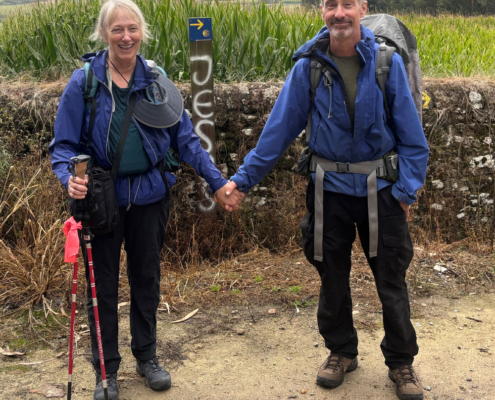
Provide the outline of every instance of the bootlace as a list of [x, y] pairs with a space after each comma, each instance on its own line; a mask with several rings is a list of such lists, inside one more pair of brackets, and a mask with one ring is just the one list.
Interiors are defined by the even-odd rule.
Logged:
[[153, 372], [158, 372], [162, 371], [162, 367], [159, 364], [157, 357], [155, 357], [150, 360], [146, 362], [146, 367], [152, 369]]
[[418, 385], [418, 382], [415, 376], [414, 371], [412, 365], [406, 365], [398, 368], [397, 376], [400, 381], [400, 385], [405, 385], [409, 383], [416, 385]]
[[332, 369], [335, 371], [339, 371], [343, 366], [343, 356], [331, 354], [324, 363], [323, 369]]

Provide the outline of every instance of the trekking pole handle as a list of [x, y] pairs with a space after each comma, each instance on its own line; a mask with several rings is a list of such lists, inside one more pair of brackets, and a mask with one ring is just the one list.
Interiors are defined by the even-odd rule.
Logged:
[[73, 177], [78, 177], [82, 179], [84, 179], [86, 173], [88, 161], [92, 158], [88, 155], [83, 154], [83, 155], [76, 156], [71, 158], [71, 161], [69, 165], [69, 170], [71, 173]]

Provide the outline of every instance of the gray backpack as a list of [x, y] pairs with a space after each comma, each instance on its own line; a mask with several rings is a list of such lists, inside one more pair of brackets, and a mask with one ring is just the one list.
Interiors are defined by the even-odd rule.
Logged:
[[[384, 94], [384, 98], [386, 99], [384, 88], [388, 74], [390, 61], [395, 50], [402, 58], [405, 66], [411, 92], [421, 123], [422, 121], [422, 76], [416, 37], [400, 20], [393, 16], [385, 14], [368, 15], [361, 19], [361, 24], [371, 30], [380, 44], [380, 55], [377, 61], [376, 74], [377, 80]], [[387, 48], [391, 48], [395, 49], [389, 54]], [[386, 108], [388, 107], [385, 100]]]

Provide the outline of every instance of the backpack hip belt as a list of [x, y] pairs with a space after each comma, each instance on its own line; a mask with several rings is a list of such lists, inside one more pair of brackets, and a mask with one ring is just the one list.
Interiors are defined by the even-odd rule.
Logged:
[[316, 172], [315, 181], [315, 217], [314, 240], [314, 259], [317, 261], [323, 261], [323, 210], [324, 184], [325, 172], [351, 173], [368, 175], [367, 180], [367, 191], [369, 230], [369, 256], [372, 258], [377, 256], [378, 240], [378, 221], [377, 178], [383, 178], [387, 176], [387, 172], [385, 159], [381, 158], [377, 160], [355, 163], [342, 163], [333, 161], [313, 155], [311, 161], [311, 171]]

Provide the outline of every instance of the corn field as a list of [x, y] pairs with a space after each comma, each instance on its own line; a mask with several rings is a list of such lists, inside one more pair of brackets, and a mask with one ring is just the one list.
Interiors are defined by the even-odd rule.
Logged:
[[[151, 39], [140, 48], [146, 58], [155, 60], [176, 81], [189, 79], [189, 52], [188, 17], [211, 17], [213, 26], [213, 49], [215, 78], [220, 81], [243, 81], [284, 79], [292, 66], [291, 56], [300, 45], [314, 36], [323, 25], [319, 12], [298, 7], [270, 6], [262, 2], [231, 2], [182, 0], [136, 0], [150, 26]], [[90, 42], [88, 38], [94, 28], [100, 5], [99, 0], [54, 0], [54, 2], [32, 7], [29, 12], [21, 11], [5, 20], [0, 31], [0, 72], [12, 77], [27, 73], [41, 79], [53, 79], [70, 74], [72, 70], [82, 66], [80, 55], [103, 48], [103, 43]], [[439, 77], [464, 76], [478, 76], [495, 77], [495, 17], [474, 17], [405, 15], [400, 17], [418, 37], [424, 75]]]

